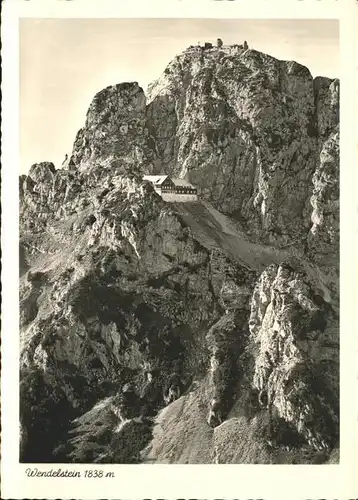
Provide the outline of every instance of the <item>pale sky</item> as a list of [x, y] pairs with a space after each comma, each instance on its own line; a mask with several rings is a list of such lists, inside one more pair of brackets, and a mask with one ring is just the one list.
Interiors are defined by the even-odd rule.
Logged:
[[280, 59], [295, 60], [309, 68], [313, 76], [339, 77], [339, 23], [333, 20], [278, 20], [174, 19], [20, 19], [20, 173], [26, 173], [32, 164], [41, 161], [52, 161], [56, 167], [60, 167], [66, 153], [70, 154], [76, 133], [83, 125], [89, 104], [96, 93], [107, 86], [126, 81], [137, 81], [145, 90], [148, 83], [159, 77], [172, 58], [190, 45], [207, 41], [215, 42], [217, 37], [222, 37], [224, 44], [241, 43], [246, 39], [250, 47], [270, 54]]

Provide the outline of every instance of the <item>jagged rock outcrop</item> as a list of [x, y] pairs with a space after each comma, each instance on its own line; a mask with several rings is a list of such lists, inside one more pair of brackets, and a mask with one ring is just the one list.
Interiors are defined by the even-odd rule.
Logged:
[[332, 79], [321, 77], [316, 77], [314, 80], [314, 88], [315, 100], [316, 114], [317, 130], [319, 138], [327, 138], [330, 133], [332, 133], [339, 122], [339, 79]]
[[[291, 257], [280, 265], [269, 266], [258, 279], [248, 306], [251, 311], [248, 315], [245, 308], [227, 312], [212, 326], [207, 335], [211, 366], [207, 377], [177, 402], [158, 414], [151, 441], [143, 452], [143, 459], [149, 463], [204, 463], [320, 463], [327, 460], [338, 441], [339, 424], [338, 419], [339, 409], [338, 363], [339, 335], [337, 310], [319, 277], [309, 264]], [[208, 431], [207, 424], [213, 429]]]
[[204, 51], [199, 47], [193, 47], [175, 58], [168, 66], [160, 79], [151, 86], [149, 93], [148, 124], [157, 144], [157, 150], [164, 169], [176, 175], [187, 176], [199, 189], [201, 196], [209, 200], [220, 210], [238, 217], [253, 237], [274, 243], [303, 242], [310, 230], [311, 214], [310, 200], [312, 193], [311, 180], [317, 166], [322, 145], [338, 121], [338, 99], [339, 81], [322, 78], [313, 79], [308, 69], [295, 62], [280, 61], [272, 57], [241, 46], [216, 48]]
[[337, 356], [339, 345], [339, 334], [337, 313], [327, 297], [308, 279], [301, 266], [285, 263], [280, 266], [274, 265], [270, 267], [262, 274], [253, 294], [250, 319], [250, 330], [255, 351], [254, 387], [260, 392], [260, 401], [268, 408], [277, 410], [279, 416], [294, 426], [310, 445], [319, 450], [329, 449], [337, 440], [339, 397], [338, 376], [339, 368]]
[[323, 143], [320, 155], [320, 161], [313, 175], [313, 190], [311, 198], [312, 211], [311, 218], [312, 224], [308, 238], [308, 250], [311, 258], [320, 263], [320, 266], [337, 267], [339, 260], [339, 131], [337, 127], [328, 137]]
[[[92, 193], [92, 204], [77, 215], [75, 221], [69, 226], [68, 221], [73, 219], [72, 215], [64, 220], [61, 232], [55, 217], [50, 213], [47, 220], [47, 231], [55, 238], [59, 236], [65, 249], [50, 255], [44, 247], [40, 265], [37, 249], [33, 248], [37, 263], [36, 270], [27, 272], [21, 280], [22, 311], [21, 320], [23, 329], [21, 355], [24, 385], [23, 400], [25, 421], [30, 410], [35, 413], [44, 394], [53, 394], [55, 401], [61, 402], [63, 419], [70, 419], [110, 388], [116, 393], [125, 382], [132, 380], [137, 391], [151, 394], [146, 401], [148, 413], [163, 404], [169, 388], [166, 382], [176, 373], [184, 389], [207, 363], [206, 344], [201, 344], [201, 338], [205, 333], [207, 326], [219, 318], [224, 306], [228, 307], [238, 301], [236, 297], [230, 297], [228, 286], [242, 290], [246, 305], [256, 272], [250, 272], [222, 256], [212, 253], [195, 240], [179, 215], [154, 192], [150, 185], [139, 185], [137, 190], [129, 196], [120, 188], [114, 186], [105, 193], [98, 205], [96, 195]], [[29, 401], [27, 381], [34, 375], [39, 385], [47, 388]], [[27, 450], [32, 450], [37, 435], [50, 427], [50, 422], [28, 433]], [[46, 434], [47, 442], [55, 446], [54, 437]], [[151, 374], [149, 383], [146, 372]]]
[[[192, 47], [176, 58], [150, 90], [148, 102], [138, 84], [118, 84], [97, 93], [88, 111], [85, 126], [78, 132], [70, 159], [62, 170], [47, 162], [36, 164], [20, 181], [21, 457], [25, 461], [157, 463], [320, 463], [338, 459], [338, 323], [339, 81], [312, 77], [305, 67], [238, 46]], [[197, 203], [165, 203], [141, 174], [158, 171], [188, 177], [201, 191]]]
[[105, 88], [96, 94], [88, 109], [85, 126], [78, 131], [69, 163], [70, 168], [86, 169], [99, 165], [103, 167], [116, 167], [121, 169], [122, 173], [133, 173], [137, 171], [144, 173], [151, 172], [154, 166], [155, 156], [155, 149], [153, 141], [149, 135], [146, 120], [146, 98], [142, 89], [135, 83], [123, 83]]
[[201, 197], [213, 203], [215, 207], [239, 219], [253, 238], [275, 244], [287, 245], [291, 243], [304, 248], [312, 225], [312, 177], [319, 165], [322, 147], [337, 125], [339, 118], [339, 81], [321, 77], [313, 79], [308, 69], [293, 61], [283, 61], [240, 45], [210, 48], [192, 47], [173, 59], [159, 79], [150, 86], [147, 102], [142, 89], [135, 83], [119, 84], [105, 89], [96, 95], [88, 110], [85, 126], [77, 134], [68, 168], [84, 170], [95, 167], [115, 167], [125, 174], [166, 172], [179, 176], [186, 176], [198, 187]]

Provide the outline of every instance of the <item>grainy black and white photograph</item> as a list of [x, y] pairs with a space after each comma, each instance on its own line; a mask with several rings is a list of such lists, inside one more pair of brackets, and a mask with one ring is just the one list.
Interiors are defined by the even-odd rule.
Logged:
[[20, 284], [20, 463], [103, 464], [339, 464], [339, 24], [337, 20], [317, 19], [49, 19], [25, 18], [20, 20], [20, 176], [19, 180]]

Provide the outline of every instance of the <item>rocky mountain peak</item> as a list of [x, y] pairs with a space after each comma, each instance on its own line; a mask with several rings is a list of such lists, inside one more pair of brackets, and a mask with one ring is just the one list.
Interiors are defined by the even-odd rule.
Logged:
[[47, 182], [52, 181], [55, 174], [56, 169], [53, 163], [49, 162], [42, 162], [37, 164], [32, 165], [29, 171], [29, 177], [35, 182]]
[[293, 61], [282, 61], [263, 53], [238, 45], [218, 48], [191, 47], [175, 58], [167, 67], [162, 75], [149, 89], [147, 113], [149, 128], [156, 143], [160, 169], [175, 175], [187, 178], [198, 187], [202, 197], [213, 203], [216, 208], [240, 220], [252, 237], [285, 244], [299, 240], [303, 245], [311, 225], [310, 214], [311, 178], [318, 165], [322, 145], [338, 122], [338, 100], [339, 82], [323, 78], [313, 79], [307, 68]]
[[[51, 162], [36, 163], [20, 181], [21, 412], [22, 460], [31, 462], [160, 463], [322, 463], [337, 460], [339, 436], [338, 352], [339, 126], [339, 81], [321, 77], [313, 78], [308, 69], [293, 61], [282, 61], [244, 45], [192, 46], [173, 59], [146, 95], [136, 82], [110, 86], [95, 95], [63, 169], [56, 169]], [[159, 187], [143, 179], [143, 174], [160, 174], [188, 179], [198, 190], [198, 200], [189, 202], [163, 201]]]
[[82, 170], [91, 169], [94, 165], [106, 168], [114, 168], [120, 166], [123, 172], [128, 173], [136, 171], [151, 172], [154, 164], [154, 149], [152, 141], [149, 135], [146, 120], [146, 99], [143, 91], [136, 81], [131, 83], [123, 83], [108, 87], [97, 93], [89, 106], [84, 127], [77, 133], [69, 163], [69, 168], [74, 168]]

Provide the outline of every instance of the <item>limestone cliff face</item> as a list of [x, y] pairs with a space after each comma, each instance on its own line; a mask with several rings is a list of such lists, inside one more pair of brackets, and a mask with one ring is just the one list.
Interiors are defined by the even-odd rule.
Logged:
[[312, 224], [308, 238], [308, 247], [310, 255], [323, 266], [338, 266], [339, 256], [339, 131], [337, 126], [323, 143], [320, 155], [320, 161], [313, 175], [313, 189], [311, 199], [312, 210], [311, 217]]
[[337, 79], [333, 80], [322, 77], [318, 77], [314, 79], [314, 86], [317, 128], [318, 135], [321, 140], [328, 137], [328, 136], [335, 128], [339, 121], [339, 82]]
[[238, 217], [252, 236], [268, 241], [286, 243], [307, 238], [311, 223], [312, 177], [319, 161], [322, 144], [338, 122], [338, 81], [324, 78], [313, 79], [308, 69], [295, 62], [280, 61], [268, 55], [238, 46], [204, 50], [199, 47], [193, 47], [174, 59], [168, 66], [159, 80], [152, 85], [149, 94], [148, 117], [150, 130], [157, 143], [157, 150], [163, 167], [176, 175], [186, 176], [198, 186], [203, 197], [209, 200], [220, 210]]
[[[338, 448], [338, 224], [339, 178], [338, 82], [323, 78], [313, 80], [307, 68], [237, 46], [212, 49], [190, 48], [171, 62], [160, 79], [151, 86], [148, 102], [138, 84], [122, 84], [107, 88], [95, 96], [88, 111], [85, 126], [78, 132], [68, 166], [58, 171], [49, 161], [33, 165], [27, 176], [20, 176], [21, 456], [26, 461], [162, 463], [325, 463]], [[140, 176], [154, 171], [189, 177], [199, 188], [201, 200], [196, 203], [166, 203]]]
[[[22, 241], [26, 243], [27, 258], [33, 266], [21, 279], [21, 363], [23, 374], [23, 414], [28, 426], [31, 412], [37, 413], [44, 401], [52, 408], [61, 408], [64, 420], [69, 420], [103, 395], [116, 394], [126, 382], [131, 381], [143, 399], [134, 412], [135, 416], [148, 415], [165, 403], [171, 377], [179, 378], [181, 391], [190, 385], [194, 377], [205, 371], [207, 362], [206, 345], [202, 340], [208, 325], [216, 321], [227, 307], [236, 307], [237, 295], [229, 292], [228, 287], [242, 292], [246, 306], [257, 273], [230, 261], [219, 252], [211, 252], [194, 239], [181, 217], [170, 205], [163, 202], [150, 186], [132, 184], [135, 190], [129, 195], [120, 187], [111, 186], [104, 194], [98, 186], [93, 190], [86, 186], [88, 206], [58, 220], [55, 212], [49, 212], [46, 221], [47, 238], [34, 234], [31, 226], [23, 226]], [[47, 437], [48, 446], [55, 446], [48, 422], [39, 429], [36, 417], [33, 421], [36, 428], [29, 428], [25, 455], [32, 453], [37, 439]], [[37, 190], [50, 192], [47, 176]], [[23, 218], [26, 222], [30, 216], [28, 211]], [[46, 242], [39, 249], [38, 240]], [[99, 204], [97, 192], [102, 196]]]
[[[143, 459], [149, 463], [154, 460], [160, 463], [267, 463], [320, 463], [327, 460], [338, 441], [339, 388], [338, 383], [338, 358], [339, 340], [337, 310], [315, 267], [295, 257], [290, 257], [279, 265], [270, 265], [259, 277], [249, 299], [249, 311], [243, 306], [226, 312], [210, 329], [206, 337], [210, 358], [210, 368], [206, 377], [194, 388], [158, 415], [151, 442], [143, 452]], [[222, 397], [225, 404], [220, 404], [220, 413], [211, 410]], [[207, 427], [207, 416], [211, 416], [212, 430]]]
[[324, 298], [323, 293], [308, 278], [302, 267], [285, 263], [280, 266], [271, 266], [261, 276], [256, 286], [251, 304], [250, 329], [255, 352], [254, 386], [260, 393], [268, 408], [273, 407], [284, 420], [292, 424], [305, 439], [317, 449], [329, 449], [337, 438], [339, 397], [338, 376], [339, 369], [337, 355], [339, 344], [339, 335], [337, 314], [328, 297]]
[[108, 87], [96, 94], [88, 110], [85, 125], [77, 134], [69, 164], [69, 168], [87, 169], [97, 165], [104, 167], [121, 167], [123, 173], [132, 173], [142, 165], [146, 166], [142, 172], [151, 172], [154, 165], [154, 146], [153, 141], [149, 135], [146, 120], [146, 98], [142, 89], [135, 83], [124, 83]]

